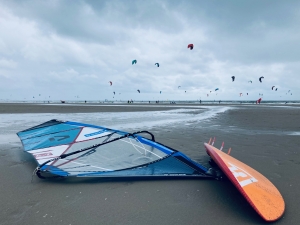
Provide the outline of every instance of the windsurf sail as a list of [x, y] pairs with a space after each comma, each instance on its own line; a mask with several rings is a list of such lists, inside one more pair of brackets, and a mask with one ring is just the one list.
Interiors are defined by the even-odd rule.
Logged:
[[[51, 120], [47, 122], [17, 133], [21, 140], [25, 151], [31, 154], [36, 159], [38, 166], [36, 172], [39, 177], [43, 178], [46, 173], [66, 177], [66, 176], [89, 177], [132, 177], [157, 176], [213, 177], [207, 173], [208, 169], [180, 152], [165, 146], [155, 141], [154, 135], [147, 131], [139, 131], [134, 133], [130, 133], [98, 126], [68, 121]], [[149, 136], [144, 138], [143, 133]]]

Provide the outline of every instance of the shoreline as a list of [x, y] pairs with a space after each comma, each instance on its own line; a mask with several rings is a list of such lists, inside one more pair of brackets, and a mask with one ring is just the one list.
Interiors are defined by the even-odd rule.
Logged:
[[241, 106], [258, 107], [300, 107], [300, 104], [258, 104], [260, 105], [252, 104], [189, 104], [161, 104], [163, 103], [155, 104], [142, 104], [138, 103], [124, 104], [114, 104], [92, 103], [94, 104], [86, 103], [63, 104], [43, 103], [0, 103], [0, 114], [5, 114], [40, 113], [85, 113], [108, 112], [132, 112], [155, 111], [161, 111], [179, 109], [199, 109], [207, 107], [234, 106], [241, 107]]

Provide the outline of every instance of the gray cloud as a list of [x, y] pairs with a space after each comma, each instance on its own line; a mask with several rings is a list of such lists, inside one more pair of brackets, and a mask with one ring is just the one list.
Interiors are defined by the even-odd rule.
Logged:
[[[223, 100], [228, 99], [240, 99], [239, 92], [249, 92], [248, 96], [244, 96], [244, 100], [255, 100], [262, 91], [266, 99], [281, 99], [286, 90], [293, 90], [293, 96], [284, 96], [288, 99], [299, 99], [300, 95], [298, 88], [300, 84], [299, 75], [299, 44], [300, 34], [297, 28], [300, 21], [299, 1], [181, 1], [146, 1], [142, 0], [132, 1], [43, 1], [25, 0], [23, 1], [0, 1], [0, 23], [2, 32], [0, 34], [0, 99], [10, 98], [13, 92], [14, 99], [30, 99], [39, 94], [52, 99], [71, 99], [78, 95], [86, 99], [112, 99], [112, 92], [122, 93], [117, 97], [125, 100], [129, 98], [144, 99], [160, 98], [165, 99], [207, 99], [218, 98]], [[191, 52], [186, 46], [192, 42], [196, 47]], [[280, 87], [277, 93], [270, 91], [272, 85]], [[219, 92], [207, 97], [208, 93], [218, 87]], [[263, 84], [257, 81], [259, 76], [264, 76]], [[139, 62], [135, 65], [130, 65], [133, 58]], [[231, 75], [236, 76], [236, 82], [231, 81]], [[159, 69], [153, 64], [157, 62], [161, 63]], [[136, 89], [142, 90], [141, 94], [137, 95]], [[107, 83], [113, 79], [113, 87]], [[251, 85], [247, 80], [254, 80]], [[179, 84], [183, 90], [178, 89]], [[162, 90], [164, 94], [158, 94]]]

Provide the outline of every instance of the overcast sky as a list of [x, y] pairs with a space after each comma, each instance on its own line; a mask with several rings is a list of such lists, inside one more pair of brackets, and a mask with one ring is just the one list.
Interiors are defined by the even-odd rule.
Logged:
[[[90, 1], [79, 0], [75, 1], [57, 0], [46, 1], [36, 0], [0, 0], [0, 99], [29, 100], [102, 100], [106, 99], [117, 100], [197, 100], [257, 100], [260, 96], [265, 100], [300, 100], [300, 1], [252, 0], [220, 1], [192, 0], [142, 0], [132, 1], [128, 0]], [[186, 47], [191, 43], [195, 44], [192, 51]], [[133, 59], [137, 59], [137, 64], [132, 65]], [[263, 75], [262, 84], [258, 81]], [[231, 76], [236, 76], [233, 83]], [[159, 62], [160, 68], [154, 65]]]

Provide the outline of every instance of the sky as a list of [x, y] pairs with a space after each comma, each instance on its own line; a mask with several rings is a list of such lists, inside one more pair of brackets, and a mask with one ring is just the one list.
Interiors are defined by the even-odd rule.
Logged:
[[[0, 100], [50, 100], [131, 100], [256, 100], [261, 97], [265, 100], [300, 100], [300, 1], [256, 0], [207, 1], [203, 0], [103, 0], [99, 1], [87, 0], [53, 0], [49, 1], [31, 0], [0, 0]], [[194, 46], [193, 51], [186, 47], [191, 42]], [[134, 58], [138, 62], [132, 65]], [[235, 75], [235, 82], [230, 78]], [[261, 76], [265, 77], [259, 82]], [[154, 63], [159, 63], [159, 68]]]

